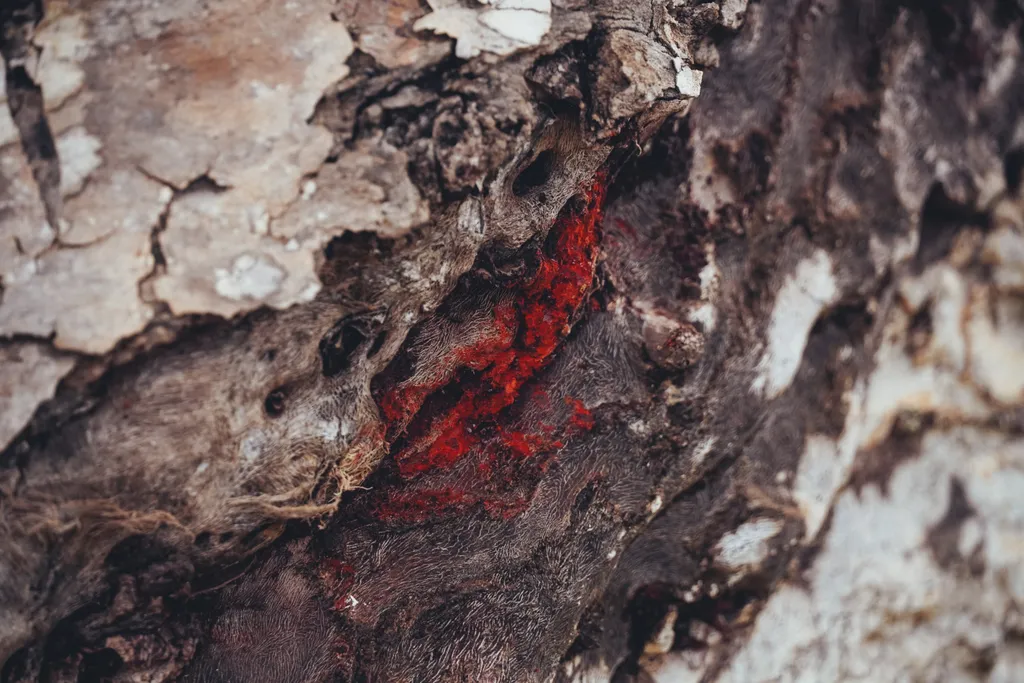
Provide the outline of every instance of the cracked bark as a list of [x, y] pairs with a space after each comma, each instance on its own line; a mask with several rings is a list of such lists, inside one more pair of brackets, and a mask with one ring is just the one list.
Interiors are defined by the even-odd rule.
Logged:
[[1024, 667], [1024, 304], [1024, 69], [1021, 65], [1024, 7], [1012, 0], [781, 0], [702, 2], [453, 2], [167, 3], [8, 2], [1, 11], [9, 118], [0, 117], [0, 675], [3, 681], [697, 681], [897, 680], [1016, 681]]

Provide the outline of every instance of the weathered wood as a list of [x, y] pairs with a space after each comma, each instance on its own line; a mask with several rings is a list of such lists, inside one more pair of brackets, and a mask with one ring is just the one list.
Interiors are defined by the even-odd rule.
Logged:
[[1011, 680], [1024, 665], [1024, 478], [1024, 223], [1023, 8], [1012, 1], [789, 0], [684, 2], [416, 2], [63, 2], [5, 7], [3, 46], [11, 120], [0, 120], [0, 335], [0, 440], [0, 655], [4, 680], [233, 681], [508, 681]]

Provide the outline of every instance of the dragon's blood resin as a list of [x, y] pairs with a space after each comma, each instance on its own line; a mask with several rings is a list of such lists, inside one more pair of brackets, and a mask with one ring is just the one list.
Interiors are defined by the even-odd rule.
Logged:
[[[545, 458], [562, 447], [568, 434], [593, 428], [593, 419], [580, 400], [565, 398], [568, 409], [556, 424], [537, 423], [526, 430], [502, 425], [501, 415], [522, 395], [525, 385], [551, 361], [558, 346], [570, 331], [572, 320], [586, 300], [595, 272], [598, 248], [598, 228], [604, 196], [604, 178], [599, 178], [583, 195], [583, 209], [565, 211], [552, 228], [546, 248], [539, 253], [539, 262], [528, 278], [511, 285], [470, 340], [455, 344], [454, 353], [446, 360], [452, 371], [436, 373], [431, 381], [394, 385], [378, 399], [391, 439], [396, 439], [393, 455], [401, 479], [406, 480], [453, 467], [472, 452], [477, 462], [474, 485], [434, 488], [413, 485], [388, 492], [378, 507], [380, 518], [419, 522], [437, 512], [463, 510], [481, 503], [487, 512], [505, 517], [512, 516], [529, 502], [521, 496], [504, 496], [500, 501], [488, 497], [499, 471], [508, 471], [508, 462], [535, 459], [534, 469], [545, 468]], [[434, 396], [458, 396], [439, 409], [426, 410]], [[468, 378], [460, 369], [474, 372]]]

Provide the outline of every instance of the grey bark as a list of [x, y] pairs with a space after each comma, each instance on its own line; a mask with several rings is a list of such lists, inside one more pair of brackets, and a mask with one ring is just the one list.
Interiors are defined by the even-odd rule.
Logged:
[[[0, 680], [153, 681], [1019, 681], [1024, 665], [1024, 8], [1012, 0], [553, 1], [138, 2], [11, 2], [1, 10], [8, 117], [0, 125]], [[459, 459], [410, 471], [410, 453], [466, 396], [488, 396], [501, 356], [479, 354], [506, 343], [520, 368], [538, 347], [533, 310], [566, 316], [555, 343], [507, 404], [464, 425], [472, 447]], [[545, 276], [582, 266], [557, 257], [560, 236], [598, 194], [606, 187], [595, 269], [569, 311], [553, 308], [562, 293], [530, 293]], [[430, 386], [414, 419], [394, 419], [386, 401]]]

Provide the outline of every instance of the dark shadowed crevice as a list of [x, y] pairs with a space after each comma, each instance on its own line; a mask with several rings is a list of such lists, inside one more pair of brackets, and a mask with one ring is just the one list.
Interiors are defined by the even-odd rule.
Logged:
[[949, 480], [948, 494], [949, 498], [945, 514], [928, 532], [927, 543], [937, 564], [948, 571], [959, 571], [966, 575], [977, 577], [983, 575], [985, 569], [984, 556], [980, 544], [974, 548], [967, 549], [967, 555], [962, 554], [961, 537], [963, 526], [968, 520], [978, 515], [967, 496], [964, 483], [960, 478], [954, 477]]
[[32, 31], [43, 17], [43, 5], [41, 0], [8, 0], [0, 10], [0, 51], [5, 63], [7, 100], [11, 116], [18, 130], [22, 148], [27, 158], [43, 204], [49, 224], [59, 233], [62, 213], [61, 171], [54, 138], [45, 111], [44, 94], [29, 72], [29, 64], [37, 58], [37, 49], [31, 42]]
[[1024, 148], [1015, 148], [1006, 155], [1004, 161], [1004, 172], [1007, 183], [1007, 188], [1011, 194], [1017, 194], [1023, 190], [1022, 183], [1024, 183]]
[[989, 218], [988, 214], [955, 200], [948, 195], [942, 183], [937, 182], [932, 185], [921, 209], [919, 228], [920, 233], [918, 250], [913, 261], [917, 267], [922, 268], [944, 257], [949, 251], [958, 232], [965, 226], [975, 226], [985, 229], [989, 227]]

